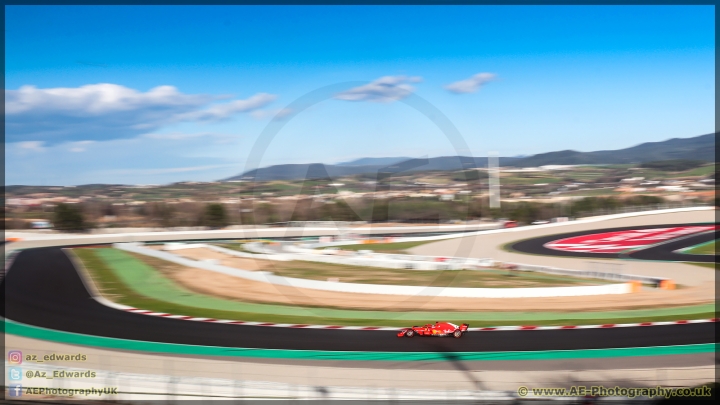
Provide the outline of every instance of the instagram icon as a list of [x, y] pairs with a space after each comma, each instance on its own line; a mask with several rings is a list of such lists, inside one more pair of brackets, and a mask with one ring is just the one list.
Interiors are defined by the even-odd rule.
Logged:
[[22, 359], [23, 359], [21, 351], [9, 351], [8, 354], [8, 362], [12, 364], [22, 364]]

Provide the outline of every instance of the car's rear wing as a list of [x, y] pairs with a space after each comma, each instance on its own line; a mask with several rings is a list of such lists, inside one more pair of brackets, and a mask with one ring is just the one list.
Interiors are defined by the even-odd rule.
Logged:
[[464, 332], [465, 330], [466, 332], [469, 326], [469, 324], [465, 323], [463, 323], [460, 327], [459, 329]]

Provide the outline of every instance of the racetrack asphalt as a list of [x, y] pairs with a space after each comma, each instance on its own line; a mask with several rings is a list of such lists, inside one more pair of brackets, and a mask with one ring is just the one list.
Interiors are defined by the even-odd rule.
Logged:
[[[718, 232], [708, 232], [663, 242], [651, 247], [638, 249], [628, 253], [596, 253], [563, 251], [547, 248], [545, 244], [558, 240], [572, 237], [602, 233], [641, 229], [646, 229], [687, 226], [687, 224], [665, 224], [659, 225], [608, 228], [550, 235], [519, 241], [508, 246], [513, 250], [524, 253], [541, 255], [571, 257], [633, 259], [653, 261], [702, 262], [710, 263], [715, 262], [716, 257], [712, 255], [684, 254], [674, 252], [677, 250], [696, 245], [716, 239]], [[706, 224], [692, 224], [695, 225], [716, 225], [712, 223]]]
[[120, 311], [103, 305], [93, 299], [70, 260], [59, 247], [23, 250], [16, 258], [1, 285], [5, 295], [5, 318], [19, 322], [50, 329], [92, 335], [144, 341], [227, 347], [306, 350], [345, 351], [434, 352], [466, 352], [566, 350], [679, 345], [715, 342], [715, 323], [707, 323], [642, 327], [566, 330], [471, 332], [459, 339], [447, 338], [397, 338], [395, 332], [275, 328], [256, 326], [215, 324], [154, 317]]

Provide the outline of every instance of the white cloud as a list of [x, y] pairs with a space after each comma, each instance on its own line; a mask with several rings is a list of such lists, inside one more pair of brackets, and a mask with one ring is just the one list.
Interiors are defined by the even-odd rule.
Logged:
[[275, 100], [277, 96], [265, 93], [259, 93], [245, 100], [237, 100], [230, 102], [211, 106], [206, 109], [185, 114], [180, 117], [183, 120], [215, 120], [224, 119], [238, 113], [249, 112], [255, 111], [265, 106]]
[[143, 138], [164, 141], [176, 141], [191, 140], [199, 138], [207, 138], [213, 142], [205, 142], [206, 145], [211, 143], [214, 144], [228, 144], [236, 142], [242, 138], [242, 135], [208, 132], [189, 133], [177, 132], [172, 132], [170, 133], [154, 133], [144, 134], [138, 138]]
[[237, 164], [225, 164], [221, 165], [213, 165], [199, 166], [181, 167], [150, 169], [121, 169], [104, 171], [105, 174], [134, 174], [151, 175], [160, 174], [179, 173], [203, 171], [220, 168], [237, 167]]
[[153, 139], [168, 140], [178, 140], [194, 138], [203, 137], [213, 136], [216, 134], [206, 132], [200, 133], [189, 133], [174, 132], [170, 133], [154, 133], [144, 134], [142, 137]]
[[87, 140], [83, 141], [74, 142], [70, 143], [71, 146], [69, 150], [72, 152], [84, 152], [87, 150], [85, 146], [90, 145], [96, 143], [95, 141]]
[[17, 146], [22, 149], [26, 150], [35, 151], [41, 151], [45, 149], [44, 146], [44, 142], [40, 141], [25, 141], [23, 142], [17, 142]]
[[219, 103], [215, 102], [228, 97], [203, 94], [183, 94], [172, 86], [159, 86], [144, 92], [114, 84], [102, 83], [72, 88], [53, 88], [39, 89], [33, 86], [24, 86], [17, 90], [7, 90], [5, 94], [6, 140], [10, 142], [31, 141], [42, 141], [51, 144], [81, 140], [103, 140], [129, 138], [152, 131], [169, 124], [184, 121], [209, 121], [226, 119], [237, 114], [251, 112], [267, 105], [276, 99], [275, 95], [260, 92], [246, 99]]
[[444, 87], [445, 89], [454, 93], [472, 93], [477, 91], [481, 87], [487, 83], [495, 79], [497, 75], [490, 73], [478, 73], [467, 79], [459, 81], [449, 84]]
[[282, 108], [284, 109], [277, 110], [275, 113], [275, 119], [280, 119], [288, 116], [294, 112], [293, 109], [289, 108]]
[[415, 89], [405, 82], [417, 83], [423, 79], [417, 76], [412, 77], [400, 76], [384, 76], [365, 85], [353, 88], [337, 94], [334, 98], [349, 101], [361, 101], [390, 102], [402, 99], [410, 95]]
[[[135, 184], [162, 183], [187, 180], [206, 181], [228, 177], [241, 171], [244, 160], [243, 150], [239, 147], [243, 141], [247, 142], [246, 135], [229, 132], [212, 133], [200, 130], [196, 133], [146, 134], [135, 137], [96, 142], [86, 140], [48, 145], [40, 142], [6, 143], [6, 184], [85, 184], [100, 183]], [[75, 152], [70, 149], [86, 149]], [[42, 148], [37, 151], [27, 148]]]
[[284, 118], [293, 113], [293, 110], [289, 108], [282, 108], [284, 109], [268, 110], [256, 110], [249, 113], [256, 119], [261, 120], [271, 116], [275, 120], [280, 120]]

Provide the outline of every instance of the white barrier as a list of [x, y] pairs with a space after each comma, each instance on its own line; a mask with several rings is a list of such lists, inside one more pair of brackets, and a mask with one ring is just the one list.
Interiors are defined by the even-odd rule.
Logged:
[[281, 254], [263, 254], [261, 253], [253, 254], [225, 248], [213, 245], [204, 245], [203, 246], [211, 250], [230, 255], [238, 257], [254, 259], [258, 259], [280, 261], [290, 261], [291, 259]]
[[289, 256], [294, 260], [300, 260], [344, 265], [415, 270], [422, 270], [426, 271], [476, 269], [492, 266], [493, 260], [485, 258], [450, 258], [426, 256], [397, 254], [382, 254], [374, 253], [367, 255], [356, 253], [350, 253], [346, 255], [327, 255], [320, 251], [292, 246], [285, 246], [285, 256]]
[[660, 288], [661, 282], [670, 279], [662, 277], [654, 277], [629, 274], [593, 271], [573, 270], [547, 266], [542, 266], [517, 263], [504, 262], [503, 264], [513, 266], [515, 270], [521, 271], [536, 272], [583, 278], [588, 278], [619, 281], [638, 281], [647, 284], [652, 284]]
[[206, 245], [204, 244], [196, 244], [177, 242], [171, 242], [164, 244], [162, 250], [165, 251], [179, 250], [183, 249], [202, 248], [206, 247]]
[[280, 254], [248, 253], [239, 251], [220, 247], [221, 246], [199, 243], [195, 244], [173, 243], [167, 243], [162, 249], [163, 251], [178, 250], [197, 248], [205, 248], [229, 255], [243, 258], [267, 260], [280, 261], [287, 261], [292, 260]]
[[537, 288], [466, 288], [386, 285], [331, 282], [278, 276], [268, 272], [241, 270], [212, 263], [190, 260], [167, 252], [154, 250], [143, 247], [136, 243], [122, 243], [112, 245], [119, 249], [158, 258], [186, 266], [203, 269], [255, 281], [306, 289], [350, 293], [419, 296], [477, 298], [518, 298], [576, 296], [618, 294], [632, 293], [632, 285], [629, 283], [594, 286]]

